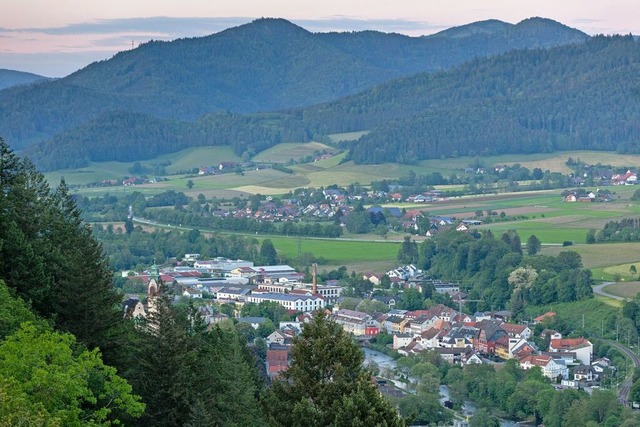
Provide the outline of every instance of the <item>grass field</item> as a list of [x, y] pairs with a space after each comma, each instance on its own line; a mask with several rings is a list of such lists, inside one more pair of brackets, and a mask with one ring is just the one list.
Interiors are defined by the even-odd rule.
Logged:
[[559, 252], [569, 250], [578, 252], [581, 256], [585, 267], [592, 269], [624, 264], [629, 265], [633, 263], [638, 263], [638, 268], [640, 271], [640, 242], [631, 242], [627, 243], [608, 243], [587, 245], [587, 244], [574, 245], [569, 247], [555, 246], [543, 246], [541, 253], [545, 255], [556, 256]]
[[606, 292], [626, 298], [634, 299], [639, 292], [640, 294], [640, 282], [636, 281], [632, 281], [628, 282], [627, 281], [612, 284], [603, 288]]
[[316, 152], [321, 152], [324, 150], [331, 151], [335, 149], [319, 142], [310, 142], [308, 143], [282, 143], [261, 152], [254, 156], [253, 160], [257, 162], [276, 163], [286, 163], [289, 161], [297, 161], [301, 158], [312, 155]]
[[[298, 255], [308, 253], [312, 254], [317, 258], [323, 258], [326, 262], [321, 267], [329, 269], [344, 265], [353, 267], [373, 264], [384, 265], [386, 270], [394, 266], [400, 243], [396, 241], [387, 242], [326, 239], [317, 239], [290, 237], [275, 237], [267, 237], [271, 239], [279, 253], [290, 259], [296, 259]], [[357, 271], [370, 271], [370, 267]]]

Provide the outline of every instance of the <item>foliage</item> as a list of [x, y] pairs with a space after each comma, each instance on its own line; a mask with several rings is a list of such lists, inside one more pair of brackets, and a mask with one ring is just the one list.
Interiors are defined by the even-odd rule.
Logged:
[[351, 338], [339, 325], [328, 319], [324, 313], [318, 311], [311, 322], [304, 325], [301, 335], [295, 338], [291, 353], [291, 366], [273, 384], [272, 390], [267, 392], [264, 402], [264, 409], [268, 417], [269, 425], [276, 426], [401, 426], [406, 425], [396, 411], [380, 394], [371, 380], [370, 375], [362, 366], [363, 354]]
[[[98, 351], [75, 350], [76, 342], [71, 334], [61, 334], [37, 327], [29, 323], [24, 323], [19, 330], [0, 343], [0, 394], [4, 392], [11, 395], [14, 402], [23, 401], [29, 417], [44, 417], [48, 422], [67, 426], [82, 425], [109, 425], [118, 421], [112, 417], [114, 413], [122, 412], [129, 416], [138, 417], [143, 413], [145, 406], [140, 402], [140, 398], [132, 393], [131, 386], [124, 380], [116, 375], [116, 369], [103, 364]], [[0, 410], [0, 419], [6, 422], [16, 415]]]
[[100, 347], [107, 361], [112, 359], [121, 345], [123, 322], [118, 305], [122, 298], [112, 286], [112, 274], [103, 257], [102, 247], [93, 236], [91, 228], [83, 222], [64, 182], [54, 191], [50, 190], [43, 177], [28, 160], [18, 158], [0, 138], [0, 185], [4, 196], [1, 201], [0, 220], [0, 275], [17, 295], [30, 303], [32, 308], [40, 315], [53, 321], [57, 327], [74, 334], [79, 341], [91, 349]]
[[603, 229], [595, 232], [594, 238], [590, 239], [587, 235], [587, 242], [591, 241], [596, 243], [601, 242], [619, 242], [640, 241], [640, 218], [625, 218], [618, 221], [610, 221], [606, 223]]
[[531, 235], [528, 239], [526, 244], [527, 250], [527, 254], [532, 256], [536, 254], [540, 251], [541, 247], [541, 243], [539, 239], [534, 235]]
[[[254, 426], [262, 425], [257, 398], [260, 383], [255, 374], [253, 356], [249, 355], [244, 341], [240, 341], [234, 329], [215, 328], [209, 333], [192, 305], [172, 305], [166, 293], [154, 301], [157, 308], [148, 319], [144, 326], [138, 330], [137, 345], [134, 350], [136, 363], [132, 368], [131, 381], [147, 404], [147, 410], [139, 423], [143, 426], [179, 426], [205, 418], [210, 425], [233, 426], [239, 425]], [[202, 403], [207, 409], [202, 412]], [[191, 414], [191, 420], [185, 415]]]
[[[425, 271], [433, 278], [460, 282], [469, 287], [470, 299], [483, 300], [479, 303], [472, 303], [472, 310], [487, 310], [492, 308], [505, 307], [510, 303], [518, 314], [528, 304], [539, 305], [554, 302], [574, 301], [592, 297], [591, 282], [591, 272], [583, 268], [580, 255], [575, 252], [567, 251], [561, 252], [557, 258], [544, 256], [524, 257], [520, 251], [520, 240], [516, 233], [512, 231], [504, 234], [502, 239], [496, 239], [491, 232], [468, 234], [449, 231], [438, 235], [420, 244], [419, 250], [420, 256], [417, 266]], [[534, 282], [523, 287], [510, 285], [509, 277], [513, 272], [515, 281], [515, 271], [537, 273], [523, 275], [529, 278], [525, 283]]]

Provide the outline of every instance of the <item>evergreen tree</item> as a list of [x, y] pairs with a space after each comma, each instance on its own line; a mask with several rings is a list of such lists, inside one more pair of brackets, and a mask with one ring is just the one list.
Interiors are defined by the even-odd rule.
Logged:
[[139, 424], [143, 426], [178, 426], [189, 425], [244, 426], [262, 426], [257, 397], [259, 393], [257, 377], [241, 342], [233, 331], [217, 328], [209, 333], [193, 305], [172, 305], [169, 295], [163, 294], [153, 299], [154, 309], [143, 327], [139, 329], [139, 335], [135, 353], [135, 365], [131, 371], [132, 382], [147, 404], [147, 410]]
[[276, 264], [277, 257], [277, 253], [272, 241], [269, 239], [265, 239], [262, 243], [260, 248], [260, 252], [261, 262], [265, 265], [272, 265]]
[[18, 158], [0, 138], [0, 185], [2, 192], [0, 199], [0, 277], [4, 278], [8, 286], [16, 291], [17, 295], [28, 301], [36, 312], [46, 318], [52, 319], [57, 328], [73, 333], [79, 341], [91, 349], [100, 347], [107, 361], [111, 362], [120, 341], [123, 323], [118, 305], [121, 298], [112, 284], [112, 275], [104, 258], [101, 247], [95, 239], [89, 226], [82, 221], [80, 214], [63, 181], [55, 192], [51, 191], [42, 174], [37, 172], [29, 160]]
[[530, 255], [534, 255], [538, 253], [540, 251], [541, 247], [541, 243], [539, 239], [534, 235], [532, 235], [528, 238], [527, 243], [527, 254]]
[[318, 312], [310, 323], [304, 325], [301, 335], [295, 338], [291, 353], [292, 359], [291, 365], [273, 385], [272, 389], [266, 393], [263, 406], [271, 426], [303, 427], [332, 426], [404, 426], [405, 422], [391, 405], [381, 395], [372, 382], [370, 375], [362, 366], [363, 356], [362, 352], [347, 333], [338, 325], [326, 317], [324, 313]]

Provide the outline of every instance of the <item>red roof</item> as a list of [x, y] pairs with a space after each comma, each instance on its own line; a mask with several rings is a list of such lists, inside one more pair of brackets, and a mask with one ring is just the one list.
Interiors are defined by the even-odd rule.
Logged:
[[572, 339], [552, 339], [550, 342], [550, 348], [558, 350], [570, 351], [571, 350], [585, 347], [591, 345], [591, 344], [587, 339], [583, 338], [576, 338]]

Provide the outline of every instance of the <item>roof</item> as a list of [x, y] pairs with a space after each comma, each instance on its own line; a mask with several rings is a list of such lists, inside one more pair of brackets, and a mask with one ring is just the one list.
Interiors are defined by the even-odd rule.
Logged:
[[587, 347], [592, 345], [587, 339], [583, 338], [575, 338], [571, 339], [552, 339], [550, 342], [550, 348], [566, 351], [571, 350]]
[[514, 324], [504, 322], [500, 327], [506, 332], [510, 335], [522, 334], [527, 327], [526, 325]]
[[268, 320], [267, 318], [263, 317], [240, 317], [242, 318], [238, 318], [238, 322], [241, 323], [251, 323], [251, 324], [255, 323], [260, 324]]
[[557, 314], [556, 313], [549, 311], [535, 318], [534, 319], [535, 322], [542, 322], [545, 318], [549, 317], [553, 317]]

